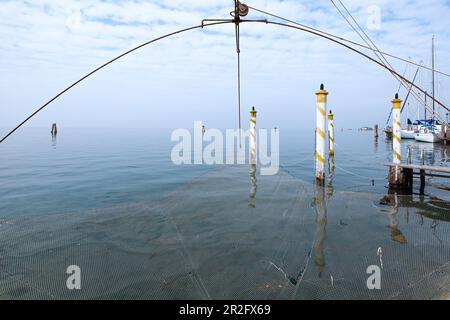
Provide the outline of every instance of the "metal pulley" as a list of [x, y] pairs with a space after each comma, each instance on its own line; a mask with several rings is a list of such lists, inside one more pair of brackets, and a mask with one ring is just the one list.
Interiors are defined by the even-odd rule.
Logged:
[[244, 17], [248, 15], [249, 11], [249, 7], [246, 4], [240, 3], [238, 0], [237, 11], [239, 15], [239, 16]]

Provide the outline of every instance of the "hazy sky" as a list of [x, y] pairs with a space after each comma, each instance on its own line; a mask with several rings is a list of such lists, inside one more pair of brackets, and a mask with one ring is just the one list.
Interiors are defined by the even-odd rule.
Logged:
[[[231, 0], [68, 1], [70, 0], [0, 1], [0, 134], [17, 124], [47, 99], [72, 82], [106, 61], [133, 47], [160, 35], [200, 23], [203, 18], [228, 18], [233, 5]], [[169, 128], [192, 127], [194, 120], [203, 120], [208, 127], [233, 128], [237, 126], [236, 85], [236, 60], [233, 24], [188, 32], [140, 50], [105, 69], [68, 93], [30, 122], [28, 126], [50, 128], [53, 121], [61, 127], [160, 127]], [[248, 127], [248, 110], [254, 105], [258, 110], [258, 127], [313, 128], [315, 115], [315, 92], [322, 81], [329, 91], [329, 108], [334, 110], [337, 127], [357, 127], [385, 123], [393, 96], [399, 86], [390, 74], [359, 56], [330, 42], [295, 30], [262, 24], [243, 24], [242, 29], [242, 78], [243, 124]], [[446, 0], [413, 1], [407, 0], [342, 0], [382, 50], [429, 64], [431, 59], [431, 36], [436, 34], [437, 68], [450, 72], [450, 2]], [[328, 0], [248, 0], [247, 4], [361, 42]], [[449, 103], [450, 81], [441, 75], [438, 79], [438, 98]], [[381, 23], [378, 29], [368, 28], [373, 6], [380, 8]], [[430, 72], [421, 72], [419, 83], [430, 88]], [[389, 59], [401, 74], [405, 71], [405, 64]], [[406, 70], [406, 76], [412, 78], [415, 68], [411, 66]], [[252, 11], [247, 18], [261, 18], [260, 14]], [[416, 103], [412, 101], [411, 114], [416, 111]]]

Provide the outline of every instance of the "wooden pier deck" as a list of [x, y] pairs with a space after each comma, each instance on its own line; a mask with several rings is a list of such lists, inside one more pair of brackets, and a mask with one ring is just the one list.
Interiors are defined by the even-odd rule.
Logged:
[[443, 178], [450, 178], [450, 167], [434, 166], [425, 165], [409, 164], [401, 164], [389, 163], [385, 165], [390, 168], [390, 172], [393, 172], [393, 170], [398, 168], [401, 169], [403, 187], [412, 191], [413, 180], [413, 176], [416, 175], [420, 176], [420, 193], [423, 194], [425, 187], [425, 177], [427, 176]]

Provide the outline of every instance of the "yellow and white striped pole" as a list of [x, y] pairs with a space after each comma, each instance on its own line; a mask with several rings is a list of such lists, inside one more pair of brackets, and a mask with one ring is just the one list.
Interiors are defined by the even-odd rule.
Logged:
[[316, 148], [315, 152], [316, 162], [316, 179], [319, 183], [323, 185], [325, 181], [325, 152], [326, 130], [326, 114], [327, 98], [328, 92], [324, 89], [324, 85], [322, 83], [319, 90], [316, 94], [317, 99], [316, 116]]
[[397, 93], [394, 100], [392, 100], [393, 108], [393, 163], [398, 164], [402, 163], [401, 162], [401, 119], [400, 121], [401, 114], [400, 116], [401, 110], [401, 105], [402, 101], [399, 98]]
[[251, 119], [250, 120], [250, 141], [249, 145], [250, 149], [250, 164], [252, 165], [256, 165], [257, 163], [257, 151], [256, 130], [256, 120], [257, 112], [253, 106], [250, 112]]
[[334, 156], [334, 115], [330, 109], [330, 111], [328, 115], [328, 128], [329, 146], [329, 154], [330, 156]]

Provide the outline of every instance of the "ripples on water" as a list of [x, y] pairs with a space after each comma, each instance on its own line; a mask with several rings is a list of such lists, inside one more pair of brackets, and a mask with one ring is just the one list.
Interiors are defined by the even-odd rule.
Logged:
[[[278, 175], [271, 177], [249, 175], [248, 166], [173, 166], [170, 161], [170, 131], [159, 130], [62, 130], [54, 142], [45, 131], [29, 129], [14, 137], [0, 149], [0, 299], [44, 298], [193, 299], [202, 298], [225, 299], [318, 299], [439, 298], [448, 296], [450, 288], [450, 213], [449, 192], [436, 188], [450, 181], [431, 179], [424, 195], [405, 196], [387, 195], [386, 183], [387, 169], [383, 164], [391, 161], [391, 145], [380, 138], [376, 144], [370, 132], [338, 132], [333, 181], [324, 188], [313, 186], [313, 135], [300, 132], [280, 132], [282, 169]], [[404, 154], [411, 143], [413, 162], [418, 162], [424, 148], [427, 164], [449, 165], [450, 147], [403, 142]], [[366, 269], [370, 265], [380, 265], [379, 247], [383, 263], [381, 292], [368, 290]], [[79, 264], [82, 271], [82, 291], [69, 291], [66, 287], [66, 267]]]

